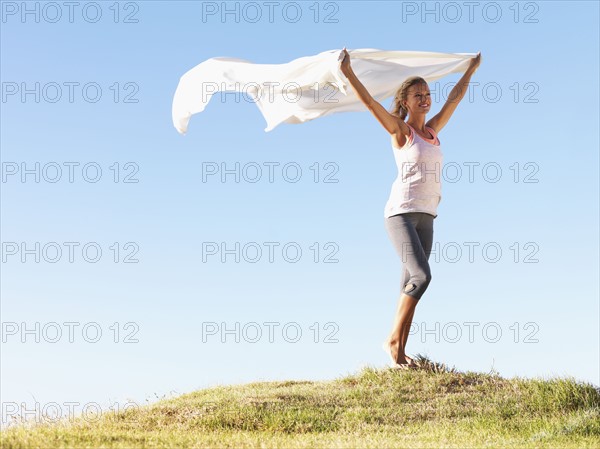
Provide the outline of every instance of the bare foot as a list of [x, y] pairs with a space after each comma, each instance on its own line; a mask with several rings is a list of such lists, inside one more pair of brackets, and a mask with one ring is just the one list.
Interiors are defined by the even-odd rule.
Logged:
[[390, 357], [392, 364], [401, 365], [414, 365], [414, 361], [409, 357], [404, 354], [399, 352], [399, 346], [398, 342], [392, 341], [387, 341], [383, 343], [383, 348]]

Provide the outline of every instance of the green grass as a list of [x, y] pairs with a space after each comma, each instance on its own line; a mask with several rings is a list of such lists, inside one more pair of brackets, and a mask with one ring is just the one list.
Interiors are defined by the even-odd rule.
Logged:
[[419, 356], [420, 369], [407, 371], [366, 368], [356, 374], [329, 381], [314, 382], [306, 381], [264, 382], [202, 390], [120, 413], [105, 414], [94, 423], [78, 419], [59, 424], [14, 425], [1, 433], [1, 448], [81, 448], [252, 447], [261, 448], [368, 447], [463, 448], [467, 447], [538, 448], [600, 448], [600, 393], [593, 385], [579, 382], [571, 378], [555, 378], [548, 380], [515, 378], [505, 379], [494, 373], [459, 372]]

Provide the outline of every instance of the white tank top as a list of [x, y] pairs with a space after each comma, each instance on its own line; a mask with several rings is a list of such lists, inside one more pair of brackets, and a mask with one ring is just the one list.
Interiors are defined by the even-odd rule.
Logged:
[[389, 217], [400, 213], [413, 212], [424, 212], [437, 217], [437, 207], [441, 200], [441, 180], [443, 157], [439, 140], [435, 131], [427, 126], [434, 139], [423, 139], [408, 123], [411, 133], [404, 146], [399, 148], [393, 144], [397, 141], [392, 134], [392, 148], [398, 171], [398, 175], [392, 186], [389, 198], [385, 206], [384, 216]]

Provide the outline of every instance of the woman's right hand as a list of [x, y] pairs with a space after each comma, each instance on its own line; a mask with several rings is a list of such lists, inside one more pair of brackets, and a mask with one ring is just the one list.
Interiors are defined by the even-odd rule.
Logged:
[[348, 73], [350, 69], [350, 56], [347, 51], [345, 47], [342, 51], [343, 58], [341, 64], [340, 68], [343, 74], [347, 76]]

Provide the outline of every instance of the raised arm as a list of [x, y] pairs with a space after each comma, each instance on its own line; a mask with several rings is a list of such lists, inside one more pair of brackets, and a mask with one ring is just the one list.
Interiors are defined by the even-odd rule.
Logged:
[[348, 79], [354, 91], [359, 98], [389, 133], [393, 135], [400, 133], [408, 135], [410, 131], [407, 125], [401, 120], [387, 111], [380, 103], [375, 100], [356, 76], [350, 65], [350, 56], [344, 48], [344, 58], [341, 64], [340, 68], [342, 72]]
[[427, 122], [427, 126], [432, 127], [438, 134], [447, 123], [467, 91], [471, 76], [477, 69], [480, 63], [481, 52], [479, 52], [476, 57], [471, 59], [469, 67], [455, 86], [450, 93], [446, 102], [438, 114], [433, 117]]

